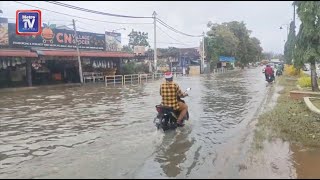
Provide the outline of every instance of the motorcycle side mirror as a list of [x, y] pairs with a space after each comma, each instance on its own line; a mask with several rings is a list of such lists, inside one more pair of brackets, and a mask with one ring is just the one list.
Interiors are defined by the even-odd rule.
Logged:
[[187, 88], [186, 91], [190, 91], [191, 89], [192, 88]]

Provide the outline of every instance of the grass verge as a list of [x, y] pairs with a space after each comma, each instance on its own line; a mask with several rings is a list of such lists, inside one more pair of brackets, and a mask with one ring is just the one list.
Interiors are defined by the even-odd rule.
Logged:
[[286, 76], [282, 76], [278, 78], [278, 85], [283, 86], [283, 90], [279, 93], [280, 95], [277, 100], [277, 103], [274, 108], [270, 111], [264, 113], [259, 117], [256, 130], [255, 129], [254, 144], [256, 149], [262, 149], [264, 140], [271, 140], [274, 138], [280, 138], [286, 141], [297, 143], [308, 146], [320, 146], [320, 116], [310, 111], [309, 110], [302, 100], [294, 100], [290, 98], [289, 91], [296, 89], [297, 80], [286, 80], [290, 77]]
[[316, 99], [310, 98], [310, 100], [314, 106], [316, 106], [319, 110], [320, 108], [320, 99]]

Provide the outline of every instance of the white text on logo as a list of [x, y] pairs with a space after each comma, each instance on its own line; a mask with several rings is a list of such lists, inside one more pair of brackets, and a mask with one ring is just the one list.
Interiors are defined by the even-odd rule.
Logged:
[[32, 16], [22, 15], [22, 20], [24, 23], [24, 29], [33, 29], [33, 28], [35, 21], [35, 16]]

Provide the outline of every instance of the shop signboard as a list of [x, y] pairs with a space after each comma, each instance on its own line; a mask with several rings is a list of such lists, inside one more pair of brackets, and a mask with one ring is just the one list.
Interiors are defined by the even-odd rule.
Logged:
[[1, 18], [0, 16], [0, 46], [9, 46], [9, 42], [8, 29], [8, 19], [6, 18]]
[[121, 51], [122, 47], [121, 46], [121, 35], [120, 33], [110, 32], [105, 32], [106, 51]]
[[[47, 48], [72, 48], [72, 49], [76, 48], [75, 38], [74, 31], [70, 30], [62, 29], [56, 29], [55, 26], [51, 25], [44, 24], [41, 35], [25, 36], [17, 35], [15, 30], [16, 26], [12, 23], [8, 23], [9, 39], [9, 46], [12, 48], [38, 47]], [[105, 50], [105, 34], [99, 34], [87, 32], [83, 32], [77, 31], [78, 41], [80, 49], [93, 50]]]

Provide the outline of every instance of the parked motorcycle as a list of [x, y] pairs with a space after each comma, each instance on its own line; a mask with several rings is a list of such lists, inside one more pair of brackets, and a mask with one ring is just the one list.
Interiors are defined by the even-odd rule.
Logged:
[[[161, 128], [164, 131], [171, 129], [176, 129], [178, 126], [177, 122], [177, 118], [179, 117], [180, 112], [178, 111], [173, 110], [173, 108], [161, 105], [157, 105], [155, 106], [158, 113], [156, 117], [154, 118], [154, 122], [158, 130]], [[189, 112], [187, 112], [186, 116], [183, 118], [182, 123], [183, 125], [185, 121], [185, 120], [189, 120]], [[179, 99], [177, 100], [184, 103], [186, 102], [179, 97], [177, 97]], [[186, 92], [191, 90], [191, 88], [187, 88]]]

